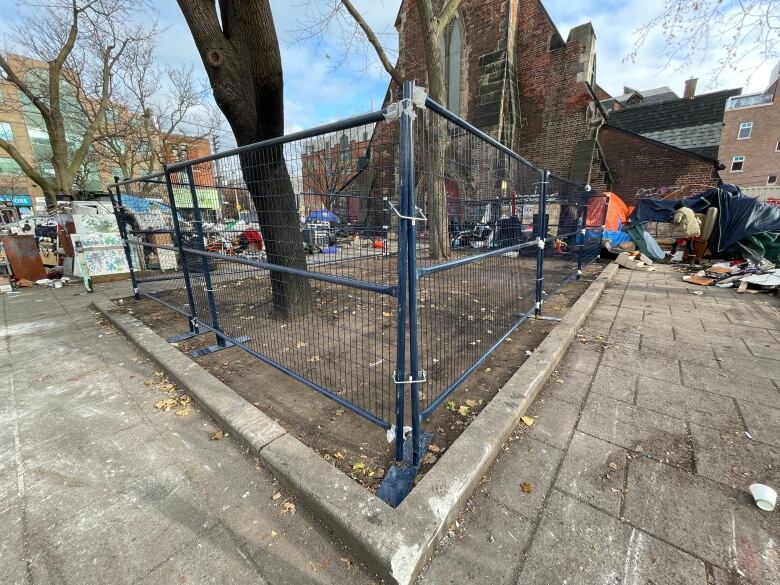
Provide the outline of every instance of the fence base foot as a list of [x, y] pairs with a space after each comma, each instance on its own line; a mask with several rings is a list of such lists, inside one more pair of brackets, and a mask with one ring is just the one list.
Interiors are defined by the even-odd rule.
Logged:
[[[230, 341], [224, 340], [224, 344], [214, 344], [207, 347], [191, 351], [190, 356], [194, 358], [201, 357], [234, 346], [234, 343]], [[252, 339], [248, 336], [242, 336], [235, 339], [237, 342], [242, 343]]]
[[540, 315], [535, 315], [534, 318], [538, 320], [542, 320], [559, 322], [563, 319], [561, 318], [548, 316]]
[[177, 343], [197, 336], [206, 333], [206, 331], [201, 332], [187, 331], [166, 338], [167, 343]]
[[[389, 468], [380, 486], [375, 495], [394, 508], [402, 502], [411, 490], [418, 472], [420, 465], [413, 466], [413, 444], [410, 438], [404, 442], [403, 462], [394, 462]], [[420, 447], [421, 459], [427, 451], [433, 436], [430, 432], [423, 432], [420, 437]]]

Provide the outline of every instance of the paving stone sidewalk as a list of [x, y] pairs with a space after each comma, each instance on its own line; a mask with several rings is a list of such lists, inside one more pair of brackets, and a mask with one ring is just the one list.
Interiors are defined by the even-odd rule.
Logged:
[[[535, 424], [518, 429], [476, 492], [464, 514], [441, 545], [419, 581], [426, 584], [457, 583], [603, 585], [673, 585], [780, 584], [780, 507], [770, 514], [755, 507], [746, 489], [752, 482], [765, 482], [780, 490], [780, 301], [776, 295], [736, 294], [734, 290], [688, 286], [673, 267], [659, 266], [655, 273], [620, 270], [565, 358], [530, 410]], [[533, 487], [529, 494], [520, 489], [525, 481]]]
[[[304, 512], [284, 513], [283, 505], [289, 494], [272, 499], [277, 487], [265, 469], [256, 469], [252, 459], [232, 439], [210, 440], [217, 429], [211, 420], [196, 409], [186, 417], [155, 410], [154, 403], [167, 396], [144, 382], [154, 374], [154, 366], [110, 328], [99, 325], [88, 304], [93, 299], [76, 286], [59, 289], [28, 289], [15, 296], [0, 295], [3, 322], [0, 359], [0, 585], [69, 584], [232, 584], [371, 583], [374, 579], [356, 563], [348, 568], [352, 556]], [[127, 292], [127, 283], [98, 286], [98, 294], [121, 296]]]

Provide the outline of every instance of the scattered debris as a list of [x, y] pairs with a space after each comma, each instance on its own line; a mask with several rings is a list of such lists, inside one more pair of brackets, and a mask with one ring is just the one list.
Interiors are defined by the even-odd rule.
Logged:
[[220, 440], [224, 439], [227, 434], [222, 431], [223, 430], [219, 430], [213, 434], [211, 438], [211, 440]]
[[535, 421], [535, 418], [531, 416], [523, 416], [522, 415], [521, 420], [525, 425], [529, 427], [533, 425]]
[[521, 491], [524, 493], [532, 493], [534, 488], [532, 484], [528, 482], [522, 482], [520, 485]]

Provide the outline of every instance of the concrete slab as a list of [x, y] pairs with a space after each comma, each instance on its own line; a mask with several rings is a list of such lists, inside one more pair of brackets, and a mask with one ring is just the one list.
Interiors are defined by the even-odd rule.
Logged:
[[578, 426], [578, 430], [632, 451], [636, 451], [647, 457], [666, 462], [684, 469], [692, 469], [692, 454], [687, 435], [687, 427], [685, 422], [641, 407], [634, 406], [596, 394], [591, 394], [584, 409]]
[[660, 359], [655, 355], [608, 348], [604, 353], [601, 364], [609, 366], [679, 384], [680, 378], [677, 359]]
[[625, 473], [627, 450], [580, 432], [575, 432], [555, 484], [557, 488], [615, 516], [619, 516]]
[[741, 400], [737, 400], [741, 411], [747, 425], [749, 431], [754, 439], [774, 446], [780, 448], [780, 409], [772, 408]]
[[775, 486], [780, 475], [780, 449], [749, 439], [742, 430], [733, 431], [714, 429], [692, 424], [690, 424], [693, 440], [697, 474], [736, 489], [747, 491], [750, 484], [757, 482]]
[[743, 430], [742, 422], [733, 399], [725, 396], [697, 390], [647, 377], [640, 376], [637, 388], [637, 405], [665, 414], [699, 424], [717, 428]]
[[728, 371], [745, 372], [749, 375], [756, 374], [776, 379], [780, 379], [780, 359], [775, 359], [755, 356], [744, 354], [733, 354], [720, 350], [716, 350], [716, 360], [722, 369]]
[[687, 343], [645, 335], [642, 339], [641, 348], [642, 352], [654, 355], [659, 361], [666, 358], [670, 359], [690, 362], [703, 367], [719, 367], [718, 363], [715, 359], [715, 354], [711, 348], [705, 347], [692, 346]]
[[567, 367], [557, 369], [546, 384], [541, 393], [542, 396], [553, 398], [577, 405], [581, 405], [590, 389], [592, 378], [592, 374], [580, 372], [576, 370], [572, 370]]
[[554, 491], [517, 583], [565, 583], [569, 585], [619, 585], [630, 583], [650, 585], [654, 583], [689, 585], [703, 585], [706, 581], [705, 568], [702, 562], [671, 547], [649, 535], [560, 492]]
[[780, 538], [778, 524], [771, 514], [762, 514], [751, 502], [748, 494], [737, 492], [708, 480], [653, 461], [642, 459], [629, 463], [628, 487], [624, 517], [633, 525], [658, 537], [683, 550], [693, 551], [704, 560], [718, 566], [742, 572], [748, 579], [758, 583], [771, 583], [780, 573], [780, 557], [777, 553], [777, 543]]
[[525, 547], [531, 536], [533, 525], [529, 520], [522, 519], [502, 505], [481, 494], [475, 497], [475, 504], [460, 528], [456, 528], [452, 536], [442, 541], [428, 567], [418, 581], [422, 585], [459, 585], [463, 583], [483, 584], [489, 574], [491, 583], [502, 585], [514, 585], [517, 571]]
[[528, 415], [533, 416], [535, 420], [532, 427], [519, 427], [526, 436], [548, 444], [560, 449], [565, 448], [575, 427], [580, 410], [578, 406], [552, 398], [542, 396], [528, 409]]
[[[487, 493], [491, 500], [502, 504], [524, 519], [531, 520], [535, 519], [552, 482], [553, 478], [563, 454], [561, 450], [533, 439], [524, 437], [523, 440], [514, 441], [509, 444], [488, 473], [488, 480], [481, 483], [476, 493]], [[521, 487], [525, 482], [531, 486], [531, 492], [525, 492]]]
[[0, 576], [0, 582], [11, 584], [22, 584], [28, 582], [27, 576], [26, 549], [24, 541], [25, 535], [25, 530], [22, 505], [17, 498], [13, 498], [13, 505], [6, 506], [12, 498], [2, 498], [0, 505], [0, 549], [0, 565], [2, 569]]
[[753, 375], [746, 375], [742, 373], [726, 371], [714, 368], [700, 368], [693, 364], [682, 362], [681, 367], [684, 385], [689, 387], [708, 391], [713, 393], [744, 400], [775, 408], [780, 408], [780, 392], [771, 379]]
[[634, 402], [637, 382], [639, 375], [619, 368], [610, 367], [602, 364], [597, 371], [592, 386], [592, 392], [631, 404]]
[[581, 344], [572, 344], [567, 353], [566, 359], [571, 369], [586, 373], [592, 374], [595, 370], [600, 359], [601, 353]]

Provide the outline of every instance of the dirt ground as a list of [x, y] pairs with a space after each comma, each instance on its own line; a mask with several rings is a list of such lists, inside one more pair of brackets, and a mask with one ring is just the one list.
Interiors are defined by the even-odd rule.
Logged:
[[[253, 340], [247, 343], [255, 350], [388, 421], [393, 421], [394, 387], [392, 383], [395, 319], [394, 298], [313, 282], [313, 310], [310, 316], [293, 323], [283, 323], [267, 318], [270, 305], [262, 300], [269, 296], [257, 277], [247, 274], [237, 280], [226, 280], [215, 286], [223, 328], [231, 337], [249, 333]], [[388, 442], [385, 431], [339, 404], [239, 348], [234, 347], [196, 359], [198, 363], [250, 402], [283, 425], [288, 431], [368, 489], [375, 491], [394, 455], [393, 444]], [[456, 270], [438, 274], [427, 284], [421, 279], [421, 367], [425, 368], [430, 381], [423, 386], [422, 407], [439, 395], [456, 377], [507, 330], [507, 325], [517, 319], [511, 310], [525, 294], [533, 294], [529, 277], [511, 286], [512, 276], [502, 270], [503, 259], [498, 256], [490, 271], [483, 271], [477, 287]], [[528, 319], [454, 391], [423, 425], [435, 436], [420, 473], [420, 478], [480, 412], [554, 326], [555, 321]], [[125, 298], [123, 306], [164, 338], [187, 329], [185, 319], [159, 303], [146, 298], [138, 302]], [[582, 281], [573, 280], [544, 302], [546, 316], [563, 316], [603, 267], [595, 263], [586, 269]], [[176, 344], [184, 353], [215, 343], [211, 333]], [[363, 265], [359, 276], [370, 279], [370, 269]], [[182, 291], [160, 292], [174, 296]], [[551, 268], [549, 282], [557, 274]]]

